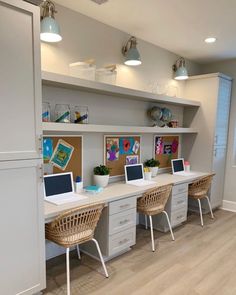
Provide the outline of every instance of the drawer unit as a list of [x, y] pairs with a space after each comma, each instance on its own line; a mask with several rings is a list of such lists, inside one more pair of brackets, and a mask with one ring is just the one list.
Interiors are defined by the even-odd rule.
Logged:
[[184, 183], [182, 184], [174, 185], [172, 189], [172, 196], [186, 192], [188, 192], [188, 183]]
[[171, 211], [173, 212], [183, 207], [187, 210], [188, 202], [188, 192], [186, 192], [176, 195], [172, 195], [171, 202]]
[[113, 215], [110, 215], [109, 220], [109, 235], [116, 234], [114, 233], [122, 232], [127, 229], [136, 226], [136, 208], [132, 208], [134, 209], [127, 210], [123, 212], [118, 213]]
[[171, 223], [172, 227], [176, 226], [187, 220], [187, 209], [183, 207], [182, 209], [176, 210], [176, 211], [171, 213], [170, 220], [171, 218]]
[[133, 209], [131, 208], [136, 208], [136, 198], [132, 197], [128, 198], [127, 198], [116, 201], [109, 203], [109, 215], [111, 215], [122, 212], [126, 210]]
[[130, 247], [135, 244], [136, 240], [136, 227], [133, 227], [129, 229], [120, 233], [112, 235], [109, 238], [109, 247], [108, 245], [109, 252], [109, 256], [114, 255]]

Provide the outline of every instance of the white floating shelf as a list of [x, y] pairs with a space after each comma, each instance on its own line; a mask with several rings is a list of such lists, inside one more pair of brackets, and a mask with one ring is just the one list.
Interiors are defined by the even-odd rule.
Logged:
[[52, 86], [65, 88], [70, 89], [77, 89], [82, 91], [108, 95], [118, 97], [143, 101], [155, 102], [175, 105], [179, 105], [187, 107], [199, 107], [201, 103], [197, 101], [163, 95], [159, 95], [151, 93], [133, 89], [102, 83], [99, 82], [86, 80], [70, 76], [63, 75], [49, 72], [42, 71], [42, 81], [43, 85], [48, 85]]
[[59, 134], [72, 135], [83, 133], [127, 133], [140, 134], [144, 133], [155, 134], [190, 134], [197, 133], [197, 130], [192, 128], [167, 128], [153, 127], [131, 126], [122, 126], [104, 125], [84, 124], [62, 123], [43, 123], [43, 133], [46, 135], [50, 135], [54, 134], [55, 135]]

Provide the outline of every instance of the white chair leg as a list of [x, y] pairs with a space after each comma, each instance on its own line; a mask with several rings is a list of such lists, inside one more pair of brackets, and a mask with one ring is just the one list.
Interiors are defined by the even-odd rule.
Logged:
[[151, 236], [152, 247], [152, 251], [155, 252], [154, 238], [153, 229], [152, 217], [153, 216], [149, 215], [150, 224]]
[[146, 231], [148, 227], [147, 224], [147, 215], [145, 215], [145, 227]]
[[167, 219], [168, 224], [170, 231], [173, 242], [175, 240], [172, 229], [170, 222], [169, 217], [166, 211], [161, 212], [164, 213]]
[[201, 203], [200, 199], [198, 199], [199, 209], [200, 213], [201, 225], [203, 228], [203, 219], [202, 212]]
[[211, 204], [208, 196], [206, 196], [206, 198], [208, 202], [209, 207], [211, 215], [211, 218], [214, 219], [214, 216], [212, 210]]
[[66, 263], [67, 279], [67, 295], [70, 295], [70, 263], [69, 258], [70, 248], [66, 248]]
[[80, 249], [79, 248], [79, 244], [77, 244], [77, 251], [78, 259], [81, 260]]
[[98, 243], [97, 240], [93, 238], [92, 240], [95, 244], [96, 245], [99, 256], [104, 270], [106, 278], [110, 277], [109, 276], [106, 268], [102, 254]]

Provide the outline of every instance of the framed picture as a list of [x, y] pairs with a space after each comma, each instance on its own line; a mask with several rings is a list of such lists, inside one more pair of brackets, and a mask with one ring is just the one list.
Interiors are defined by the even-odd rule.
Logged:
[[171, 168], [171, 160], [179, 158], [179, 148], [180, 140], [179, 136], [175, 135], [155, 135], [154, 138], [154, 158], [160, 162], [160, 164], [159, 168]]
[[66, 168], [69, 162], [71, 157], [74, 150], [74, 147], [65, 141], [61, 139], [59, 139], [55, 148], [52, 156], [50, 160], [50, 164], [51, 162], [53, 166], [55, 166], [64, 171]]

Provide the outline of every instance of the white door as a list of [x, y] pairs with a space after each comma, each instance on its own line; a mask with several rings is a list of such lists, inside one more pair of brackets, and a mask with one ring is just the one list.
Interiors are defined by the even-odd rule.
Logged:
[[216, 174], [213, 179], [213, 181], [211, 191], [211, 204], [213, 208], [214, 208], [218, 207], [222, 205], [224, 186], [225, 165], [226, 157], [226, 147], [219, 147], [215, 146], [214, 149], [213, 161], [213, 165], [212, 169]]
[[215, 140], [214, 144], [220, 146], [218, 145], [225, 146], [227, 143], [228, 132], [229, 112], [230, 108], [231, 92], [231, 86], [232, 82], [231, 81], [226, 79], [220, 78], [219, 83], [219, 90], [218, 95], [217, 110], [216, 123], [215, 136]]
[[43, 205], [42, 182], [40, 172], [41, 160], [26, 160], [24, 161], [18, 161], [0, 162], [0, 240], [1, 238], [0, 247], [0, 294], [4, 295], [27, 294], [33, 294], [45, 288], [45, 259], [44, 248], [45, 244], [44, 229]]
[[41, 128], [41, 84], [39, 31], [40, 19], [39, 8], [23, 1], [15, 0], [0, 0], [0, 37], [1, 43], [0, 66], [0, 134], [1, 138], [0, 147], [0, 160], [12, 160], [32, 158], [39, 158], [41, 155], [41, 146], [40, 142]]

